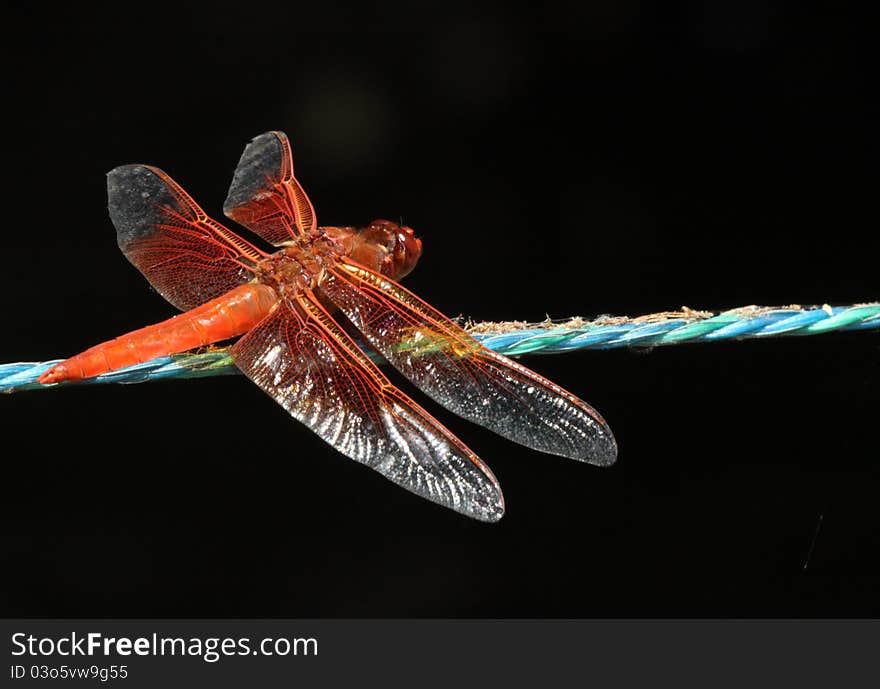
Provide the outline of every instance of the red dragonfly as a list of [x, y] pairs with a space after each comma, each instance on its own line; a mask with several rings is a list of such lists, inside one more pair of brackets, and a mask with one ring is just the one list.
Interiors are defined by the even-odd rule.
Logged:
[[277, 248], [269, 253], [210, 218], [179, 185], [157, 167], [124, 165], [108, 173], [109, 210], [121, 250], [160, 294], [185, 313], [88, 349], [46, 371], [39, 379], [44, 385], [79, 379], [240, 336], [229, 352], [236, 366], [294, 417], [343, 454], [366, 465], [414, 493], [476, 519], [494, 523], [504, 515], [504, 500], [497, 479], [475, 453], [415, 402], [394, 386], [333, 316], [340, 311], [374, 348], [420, 389], [448, 409], [511, 440], [540, 451], [601, 465], [614, 463], [618, 451], [611, 431], [599, 414], [582, 400], [518, 363], [485, 348], [462, 328], [396, 282], [413, 269], [422, 249], [411, 228], [379, 220], [359, 230], [349, 227], [318, 227], [314, 207], [294, 175], [291, 145], [283, 132], [269, 132], [256, 137], [243, 151], [223, 208], [224, 214]]

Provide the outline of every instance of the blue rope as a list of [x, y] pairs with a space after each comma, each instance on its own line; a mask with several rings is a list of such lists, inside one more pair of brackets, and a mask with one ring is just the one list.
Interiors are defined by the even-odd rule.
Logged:
[[[561, 323], [483, 323], [470, 326], [469, 331], [488, 348], [508, 356], [560, 353], [584, 349], [645, 348], [689, 342], [710, 342], [795, 335], [812, 335], [835, 331], [880, 331], [880, 302], [853, 306], [800, 308], [796, 307], [744, 307], [715, 315], [687, 310], [648, 315], [633, 319], [618, 317], [602, 317], [590, 322], [577, 318]], [[167, 379], [194, 378], [238, 373], [225, 348], [169, 356], [66, 385], [77, 384], [134, 383]], [[0, 365], [0, 392], [8, 393], [27, 390], [55, 388], [36, 383], [40, 374], [62, 360], [28, 362]], [[381, 358], [370, 352], [374, 359], [381, 362]]]

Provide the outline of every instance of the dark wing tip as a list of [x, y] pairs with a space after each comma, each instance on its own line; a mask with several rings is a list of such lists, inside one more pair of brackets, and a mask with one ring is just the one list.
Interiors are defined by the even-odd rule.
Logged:
[[123, 250], [132, 242], [150, 233], [157, 216], [157, 206], [167, 206], [172, 204], [174, 200], [169, 193], [166, 183], [157, 173], [164, 174], [154, 168], [143, 165], [132, 164], [116, 167], [107, 174], [108, 212], [117, 231], [117, 241]]
[[611, 466], [617, 461], [618, 449], [615, 437], [609, 427], [602, 422], [598, 431], [592, 440], [588, 456], [584, 459], [589, 463], [599, 466]]
[[499, 489], [495, 503], [489, 505], [479, 513], [472, 515], [477, 519], [489, 523], [496, 523], [501, 520], [505, 513], [505, 503], [503, 495]]
[[284, 142], [287, 136], [282, 132], [270, 131], [255, 137], [245, 148], [234, 173], [228, 194], [223, 206], [224, 214], [233, 219], [235, 209], [250, 202], [256, 194], [265, 189], [267, 180], [279, 182], [284, 160]]
[[[471, 480], [462, 483], [465, 488], [460, 504], [440, 503], [450, 508], [476, 520], [488, 523], [495, 523], [501, 520], [505, 513], [505, 499], [499, 482], [490, 468], [476, 456], [472, 454], [466, 469], [475, 473]], [[435, 499], [425, 495], [430, 499]]]
[[577, 434], [581, 440], [566, 446], [561, 446], [549, 452], [569, 458], [602, 467], [612, 466], [616, 461], [618, 453], [617, 442], [609, 426], [598, 412], [584, 402], [577, 400], [577, 414], [572, 417], [578, 419], [574, 427], [579, 429]]

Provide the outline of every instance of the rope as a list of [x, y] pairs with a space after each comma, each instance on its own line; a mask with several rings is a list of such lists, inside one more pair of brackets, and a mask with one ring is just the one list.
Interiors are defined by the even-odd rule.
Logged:
[[[827, 305], [805, 308], [795, 305], [784, 307], [743, 307], [716, 314], [691, 310], [685, 307], [681, 311], [652, 314], [635, 318], [602, 316], [590, 322], [577, 317], [563, 322], [546, 321], [542, 323], [511, 322], [497, 323], [467, 323], [467, 330], [488, 348], [508, 356], [561, 353], [584, 349], [645, 348], [691, 342], [711, 342], [796, 335], [812, 335], [836, 331], [880, 330], [880, 302], [850, 306], [831, 307]], [[167, 379], [194, 378], [238, 373], [226, 349], [218, 348], [200, 352], [168, 356], [89, 379], [64, 384], [134, 383]], [[58, 387], [41, 385], [35, 381], [40, 374], [61, 360], [29, 362], [0, 365], [0, 391], [5, 393]], [[374, 359], [381, 362], [382, 358], [370, 352]]]

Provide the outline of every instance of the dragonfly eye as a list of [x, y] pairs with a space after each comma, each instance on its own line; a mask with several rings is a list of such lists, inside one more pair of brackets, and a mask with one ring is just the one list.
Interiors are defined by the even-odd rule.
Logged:
[[398, 280], [410, 273], [414, 268], [420, 257], [422, 250], [422, 241], [416, 237], [414, 232], [410, 227], [400, 227], [395, 234], [395, 246], [393, 252], [395, 268], [395, 272]]

